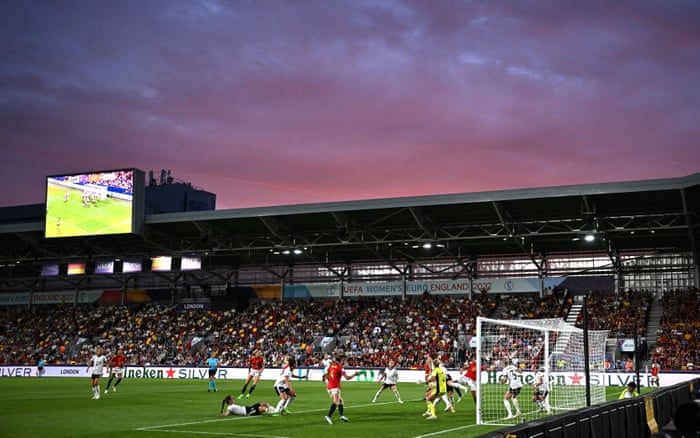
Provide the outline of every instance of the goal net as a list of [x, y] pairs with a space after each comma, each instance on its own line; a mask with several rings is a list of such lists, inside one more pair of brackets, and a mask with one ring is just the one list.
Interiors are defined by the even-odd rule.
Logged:
[[[500, 424], [507, 425], [539, 418], [567, 410], [575, 410], [586, 406], [587, 401], [586, 390], [589, 385], [591, 404], [601, 403], [606, 400], [604, 382], [586, 382], [585, 375], [583, 330], [567, 323], [562, 318], [523, 320], [499, 320], [477, 317], [477, 369], [482, 371], [477, 382], [477, 424]], [[590, 375], [603, 372], [607, 331], [588, 331], [589, 366]]]

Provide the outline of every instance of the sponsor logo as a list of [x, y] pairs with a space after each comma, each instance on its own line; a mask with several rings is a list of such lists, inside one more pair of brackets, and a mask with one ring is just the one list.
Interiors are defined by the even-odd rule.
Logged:
[[32, 376], [32, 367], [0, 367], [0, 377], [27, 377]]
[[185, 310], [201, 310], [205, 308], [204, 304], [202, 303], [186, 303], [183, 305]]
[[163, 369], [150, 369], [143, 367], [141, 368], [128, 368], [125, 374], [125, 377], [132, 378], [145, 378], [143, 379], [152, 378], [164, 378], [165, 376]]

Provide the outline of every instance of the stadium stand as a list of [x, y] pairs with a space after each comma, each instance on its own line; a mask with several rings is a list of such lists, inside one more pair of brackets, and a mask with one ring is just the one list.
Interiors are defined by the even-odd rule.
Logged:
[[[610, 330], [611, 336], [631, 336], [644, 334], [647, 321], [647, 315], [653, 295], [647, 291], [629, 290], [621, 294], [612, 294], [608, 292], [595, 291], [588, 297], [589, 324], [591, 329], [601, 330], [599, 329]], [[582, 327], [582, 313], [577, 319], [577, 326]]]
[[[130, 365], [162, 364], [199, 365], [209, 350], [217, 350], [224, 366], [247, 366], [247, 358], [256, 348], [264, 351], [270, 366], [279, 365], [285, 354], [294, 354], [302, 365], [315, 366], [322, 352], [322, 338], [334, 338], [333, 347], [347, 353], [351, 366], [381, 367], [393, 358], [401, 368], [419, 367], [425, 353], [438, 353], [449, 367], [457, 367], [464, 359], [468, 336], [473, 335], [476, 316], [547, 318], [562, 316], [567, 301], [554, 295], [540, 299], [534, 295], [497, 296], [484, 294], [470, 298], [463, 296], [421, 296], [403, 300], [399, 298], [373, 298], [321, 300], [255, 301], [245, 311], [229, 310], [178, 312], [175, 307], [161, 304], [144, 304], [125, 306], [70, 305], [0, 306], [0, 364], [34, 364], [38, 357], [45, 357], [49, 364], [86, 363], [92, 348], [100, 344], [109, 350], [124, 346]], [[653, 358], [665, 369], [685, 370], [694, 368], [699, 360], [698, 289], [667, 292], [663, 297], [664, 308], [663, 327], [657, 339]], [[590, 307], [596, 327], [616, 329], [631, 335], [633, 327], [621, 322], [635, 317], [642, 321], [650, 297], [648, 293], [629, 292], [623, 297], [596, 295]]]
[[688, 290], [676, 290], [667, 292], [662, 296], [663, 310], [660, 333], [657, 334], [656, 347], [652, 354], [652, 359], [661, 365], [661, 369], [695, 370], [700, 362], [700, 292], [695, 288]]
[[[406, 369], [420, 364], [424, 352], [441, 353], [447, 363], [455, 364], [466, 335], [472, 334], [476, 316], [488, 314], [496, 305], [492, 297], [484, 295], [470, 300], [464, 297], [420, 297], [403, 302], [397, 299], [261, 301], [254, 303], [244, 311], [177, 312], [174, 306], [147, 304], [128, 306], [61, 305], [57, 306], [0, 306], [0, 364], [33, 364], [38, 357], [45, 357], [49, 364], [81, 364], [87, 362], [91, 349], [100, 345], [111, 351], [121, 345], [125, 349], [129, 365], [162, 364], [199, 365], [209, 349], [218, 351], [224, 366], [247, 366], [247, 356], [255, 349], [264, 350], [270, 367], [279, 365], [286, 354], [294, 353], [301, 364], [314, 365], [320, 352], [320, 338], [333, 337], [338, 339], [335, 348], [345, 351], [354, 366], [384, 366], [391, 357]], [[313, 345], [312, 355], [307, 354], [306, 345]]]

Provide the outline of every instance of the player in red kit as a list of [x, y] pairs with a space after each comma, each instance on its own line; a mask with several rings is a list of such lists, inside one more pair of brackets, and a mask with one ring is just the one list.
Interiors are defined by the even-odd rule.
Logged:
[[112, 356], [110, 363], [110, 376], [106, 386], [105, 393], [106, 395], [108, 392], [111, 384], [115, 376], [117, 377], [117, 381], [116, 381], [112, 390], [115, 392], [117, 391], [117, 387], [122, 380], [125, 366], [127, 358], [124, 354], [122, 349], [119, 349], [116, 355]]
[[[426, 355], [424, 357], [425, 361], [423, 365], [424, 373], [424, 383], [429, 386], [426, 389], [427, 392], [430, 389], [429, 384], [429, 382], [433, 372], [433, 366], [432, 364], [433, 360], [430, 354], [424, 354]], [[427, 400], [424, 397], [423, 400]]]
[[[238, 398], [239, 399], [243, 398], [244, 394], [248, 399], [255, 389], [264, 369], [264, 357], [262, 351], [256, 350], [250, 360], [249, 370], [247, 379], [244, 385]], [[245, 395], [246, 390], [248, 386], [252, 380], [252, 384], [249, 391], [247, 395]]]
[[430, 354], [426, 354], [425, 357], [425, 361], [423, 366], [425, 375], [424, 378], [425, 383], [428, 384], [429, 380], [432, 375], [433, 371], [433, 360]]
[[653, 362], [651, 366], [651, 370], [650, 386], [655, 384], [658, 388], [660, 385], [659, 378], [659, 374], [660, 368], [659, 364], [655, 362]]
[[325, 375], [327, 384], [326, 386], [328, 393], [332, 400], [327, 416], [324, 417], [327, 422], [332, 425], [333, 423], [332, 416], [336, 409], [338, 410], [341, 420], [345, 422], [350, 421], [344, 414], [344, 404], [341, 393], [341, 378], [343, 377], [348, 380], [354, 378], [358, 373], [349, 374], [342, 368], [345, 361], [345, 356], [339, 356], [329, 367]]
[[476, 402], [476, 389], [477, 369], [477, 365], [476, 360], [468, 360], [460, 370], [460, 376], [458, 382], [463, 385], [469, 388], [473, 398], [474, 402]]

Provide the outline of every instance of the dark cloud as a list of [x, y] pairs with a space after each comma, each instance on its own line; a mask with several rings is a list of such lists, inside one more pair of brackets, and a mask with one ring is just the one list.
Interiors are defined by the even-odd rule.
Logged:
[[284, 1], [12, 1], [0, 4], [0, 132], [2, 136], [2, 184], [17, 188], [0, 196], [0, 206], [43, 202], [43, 178], [50, 174], [135, 166], [144, 170], [171, 168], [177, 178], [216, 193], [219, 208], [389, 197], [678, 176], [698, 172], [695, 145], [699, 137], [700, 7], [695, 1], [546, 2]]

